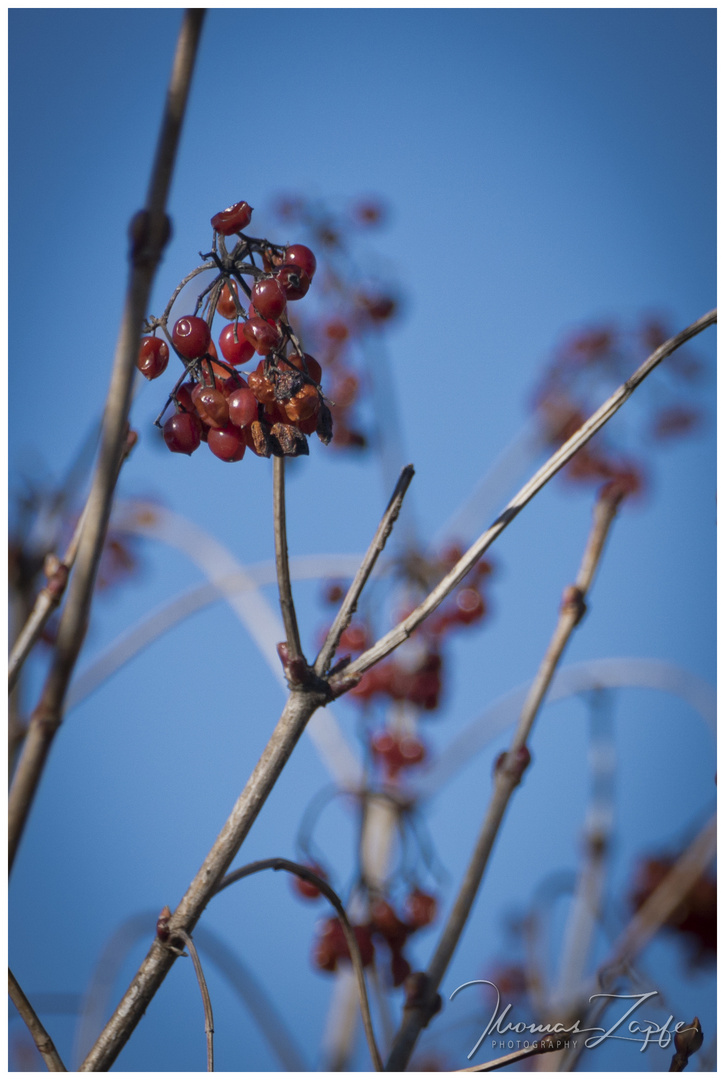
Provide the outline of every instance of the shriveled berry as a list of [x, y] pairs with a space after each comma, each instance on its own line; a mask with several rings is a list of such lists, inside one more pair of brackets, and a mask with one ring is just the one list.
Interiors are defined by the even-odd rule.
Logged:
[[174, 453], [192, 454], [200, 445], [201, 439], [202, 424], [196, 413], [188, 412], [178, 412], [170, 417], [165, 423], [163, 429], [163, 434], [167, 447]]
[[253, 210], [246, 201], [241, 201], [214, 215], [211, 219], [213, 229], [225, 236], [241, 231], [249, 225]]
[[167, 345], [162, 339], [152, 336], [142, 338], [136, 364], [139, 370], [149, 381], [158, 377], [166, 370], [169, 358], [169, 350]]
[[276, 401], [274, 383], [258, 370], [256, 370], [249, 375], [248, 382], [249, 388], [257, 400], [263, 404], [268, 405], [273, 405]]
[[292, 365], [301, 371], [306, 371], [310, 378], [319, 386], [322, 378], [322, 370], [320, 364], [313, 356], [305, 353], [303, 357], [296, 353], [291, 353], [287, 359], [288, 363]]
[[316, 416], [319, 410], [320, 403], [318, 389], [310, 384], [306, 384], [292, 398], [285, 402], [285, 410], [289, 419], [294, 423]]
[[246, 450], [246, 440], [241, 429], [232, 424], [228, 424], [225, 428], [211, 428], [208, 433], [208, 441], [209, 449], [220, 459], [229, 462], [234, 462], [242, 459]]
[[196, 359], [205, 355], [211, 343], [211, 336], [209, 327], [205, 321], [197, 316], [185, 316], [177, 321], [172, 332], [172, 340], [180, 355], [186, 359]]
[[223, 329], [219, 338], [219, 346], [223, 357], [231, 366], [239, 366], [249, 361], [254, 354], [254, 345], [245, 337], [243, 324], [230, 324]]
[[251, 299], [258, 315], [264, 319], [278, 319], [285, 309], [287, 298], [285, 290], [279, 280], [275, 278], [268, 278], [255, 283], [252, 289]]

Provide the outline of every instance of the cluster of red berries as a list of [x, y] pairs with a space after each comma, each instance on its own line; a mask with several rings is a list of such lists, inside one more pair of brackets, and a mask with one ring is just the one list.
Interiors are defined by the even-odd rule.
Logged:
[[[416, 888], [406, 898], [402, 918], [388, 900], [382, 897], [371, 898], [368, 922], [353, 927], [364, 966], [369, 966], [376, 957], [376, 943], [389, 951], [390, 977], [393, 987], [400, 987], [411, 972], [411, 966], [404, 954], [404, 946], [411, 935], [434, 921], [437, 913], [437, 902], [435, 897]], [[314, 965], [321, 971], [334, 972], [341, 962], [350, 962], [350, 955], [340, 919], [334, 917], [323, 921], [318, 927], [312, 955]]]
[[390, 287], [377, 285], [362, 280], [354, 262], [348, 255], [356, 228], [378, 225], [386, 214], [380, 203], [372, 199], [365, 199], [352, 206], [348, 212], [334, 213], [315, 202], [294, 196], [280, 201], [277, 212], [282, 219], [304, 229], [315, 247], [326, 251], [329, 257], [329, 270], [321, 284], [323, 309], [318, 316], [305, 318], [305, 336], [314, 343], [314, 350], [322, 362], [329, 381], [329, 394], [335, 429], [335, 448], [341, 449], [364, 450], [371, 440], [366, 432], [366, 421], [362, 415], [367, 381], [356, 360], [356, 352], [368, 334], [382, 331], [399, 311], [399, 303]]
[[[613, 326], [599, 326], [573, 334], [560, 344], [536, 391], [533, 404], [546, 442], [555, 449], [577, 431], [601, 400], [603, 387], [609, 392], [616, 382], [625, 380], [641, 360], [661, 345], [670, 335], [661, 323], [648, 319], [631, 335], [626, 335]], [[563, 476], [574, 483], [597, 483], [616, 480], [630, 494], [637, 494], [647, 486], [644, 464], [613, 446], [609, 430], [606, 437], [600, 433], [594, 441], [580, 450], [563, 471]], [[700, 372], [700, 364], [683, 349], [668, 359], [667, 371], [678, 383], [671, 402], [659, 405], [649, 417], [650, 438], [660, 441], [690, 434], [702, 423], [702, 412], [697, 406], [682, 400], [682, 383], [695, 381]]]
[[[316, 268], [315, 254], [302, 243], [283, 247], [246, 236], [243, 231], [250, 223], [253, 208], [243, 201], [211, 217], [214, 238], [210, 260], [189, 276], [214, 267], [220, 272], [197, 300], [195, 311], [176, 320], [169, 336], [166, 323], [179, 286], [162, 318], [148, 321], [153, 333], [142, 338], [136, 365], [149, 380], [165, 372], [172, 347], [186, 370], [169, 397], [176, 410], [163, 425], [163, 438], [171, 452], [191, 454], [205, 441], [214, 455], [227, 462], [241, 460], [247, 449], [260, 456], [297, 456], [309, 452], [306, 436], [315, 432], [325, 444], [332, 438], [332, 418], [320, 387], [322, 370], [317, 360], [305, 352], [287, 317], [287, 303], [302, 299], [309, 290]], [[219, 352], [211, 336], [215, 314], [228, 321], [218, 337]], [[241, 375], [238, 369], [257, 355], [261, 357], [255, 370]], [[234, 235], [238, 238], [233, 250], [228, 252], [224, 238]], [[167, 334], [169, 344], [155, 334], [159, 327]], [[207, 301], [205, 317], [198, 315], [203, 301]]]

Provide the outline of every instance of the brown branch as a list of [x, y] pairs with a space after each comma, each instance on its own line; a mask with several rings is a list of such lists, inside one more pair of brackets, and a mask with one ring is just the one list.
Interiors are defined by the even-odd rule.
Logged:
[[[191, 933], [206, 906], [218, 887], [276, 782], [313, 713], [327, 702], [327, 696], [321, 690], [307, 689], [292, 692], [265, 750], [209, 853], [169, 922], [169, 932], [171, 937], [179, 928]], [[78, 1071], [107, 1071], [115, 1061], [174, 962], [174, 954], [155, 940], [145, 959], [111, 1018]]]
[[336, 616], [315, 662], [314, 669], [319, 676], [324, 676], [339, 644], [340, 637], [349, 624], [352, 617], [356, 610], [358, 600], [379, 556], [384, 548], [393, 526], [399, 515], [403, 500], [414, 474], [413, 465], [408, 465], [402, 470], [389, 503], [368, 549]]
[[288, 555], [286, 522], [285, 483], [285, 457], [275, 457], [273, 465], [273, 498], [274, 532], [276, 567], [280, 605], [285, 629], [288, 661], [303, 658], [294, 604], [292, 594]]
[[205, 1020], [205, 1029], [207, 1045], [207, 1071], [214, 1071], [214, 1025], [211, 1001], [199, 956], [191, 936], [182, 930], [177, 930], [175, 936], [184, 943], [192, 959], [202, 998]]
[[314, 884], [333, 906], [337, 912], [341, 922], [356, 978], [364, 1028], [375, 1071], [382, 1071], [383, 1065], [374, 1034], [361, 955], [355, 934], [344, 907], [339, 897], [327, 882], [305, 866], [283, 858], [276, 857], [250, 863], [227, 875], [222, 881], [216, 891], [219, 892], [243, 878], [266, 869], [284, 870]]
[[49, 1071], [67, 1071], [60, 1057], [50, 1036], [45, 1029], [10, 969], [8, 969], [9, 983], [9, 994], [21, 1017], [25, 1022], [38, 1050], [45, 1062]]
[[476, 1072], [493, 1071], [533, 1056], [560, 1050], [563, 1040], [556, 1036], [547, 1035], [542, 1037], [538, 1043], [530, 1047], [516, 1051], [482, 1064], [455, 1071], [460, 1073], [467, 1072]]
[[438, 585], [415, 610], [346, 668], [346, 674], [362, 673], [388, 655], [408, 638], [462, 580], [482, 555], [527, 504], [545, 485], [616, 413], [660, 362], [687, 341], [717, 321], [717, 312], [712, 310], [658, 348], [633, 374], [546, 462], [508, 504], [492, 525], [482, 534]]
[[108, 525], [117, 472], [126, 431], [139, 338], [155, 272], [169, 234], [169, 222], [165, 209], [204, 13], [204, 9], [190, 9], [185, 13], [179, 37], [145, 209], [134, 217], [131, 226], [130, 276], [104, 416], [100, 449], [75, 566], [59, 630], [54, 659], [39, 702], [31, 718], [28, 733], [11, 789], [9, 811], [9, 859], [11, 867], [50, 749], [62, 719], [66, 691], [85, 636], [96, 575]]
[[450, 915], [428, 968], [426, 990], [419, 1005], [407, 1010], [386, 1064], [386, 1071], [403, 1071], [406, 1066], [421, 1030], [428, 1023], [439, 986], [456, 948], [475, 900], [508, 804], [530, 760], [526, 743], [554, 673], [571, 635], [585, 609], [584, 600], [589, 589], [622, 494], [607, 484], [595, 507], [594, 520], [575, 585], [566, 588], [558, 623], [523, 707], [509, 750], [499, 760], [495, 769], [493, 791], [467, 871]]

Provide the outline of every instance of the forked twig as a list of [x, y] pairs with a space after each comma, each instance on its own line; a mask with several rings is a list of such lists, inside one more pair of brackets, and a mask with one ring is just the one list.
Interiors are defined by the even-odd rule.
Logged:
[[421, 1030], [429, 1021], [439, 986], [459, 941], [477, 894], [509, 802], [530, 760], [526, 743], [556, 668], [572, 633], [585, 611], [585, 597], [590, 587], [611, 525], [623, 493], [607, 485], [595, 506], [594, 521], [574, 586], [566, 589], [558, 623], [523, 707], [510, 747], [495, 769], [493, 790], [485, 817], [459, 893], [428, 968], [426, 990], [418, 1006], [407, 1009], [386, 1065], [386, 1071], [404, 1071]]
[[[170, 933], [180, 928], [191, 931], [240, 848], [313, 713], [326, 704], [327, 696], [313, 688], [292, 691], [276, 727], [259, 761], [213, 846], [170, 921]], [[635, 374], [534, 477], [490, 530], [484, 534], [423, 604], [410, 617], [349, 667], [352, 672], [362, 672], [402, 642], [464, 576], [505, 525], [567, 460], [613, 415], [650, 371], [669, 353], [716, 320], [716, 312], [711, 312], [657, 350]], [[172, 953], [155, 941], [99, 1038], [81, 1066], [79, 1071], [106, 1071], [115, 1061], [174, 962]]]
[[67, 1071], [56, 1049], [52, 1039], [45, 1029], [10, 969], [8, 969], [9, 983], [9, 994], [21, 1017], [25, 1022], [38, 1050], [45, 1062], [49, 1071]]
[[402, 470], [387, 508], [362, 562], [333, 622], [315, 662], [314, 669], [319, 676], [324, 676], [339, 644], [340, 637], [349, 624], [356, 609], [358, 600], [379, 556], [384, 548], [393, 526], [399, 515], [403, 500], [414, 475], [413, 465], [408, 465]]
[[361, 955], [356, 937], [344, 907], [338, 896], [328, 883], [308, 868], [285, 858], [276, 857], [247, 864], [225, 876], [215, 892], [219, 892], [238, 881], [253, 874], [267, 869], [284, 870], [314, 884], [333, 906], [338, 914], [344, 932], [355, 974], [358, 987], [361, 1012], [368, 1045], [375, 1070], [382, 1071], [383, 1065], [374, 1034]]
[[687, 341], [717, 321], [717, 313], [714, 309], [659, 347], [633, 374], [548, 460], [520, 490], [489, 528], [478, 539], [417, 608], [346, 668], [346, 674], [362, 673], [388, 655], [408, 638], [462, 580], [482, 555], [534, 496], [617, 412], [642, 382], [660, 362]]
[[191, 936], [182, 930], [178, 930], [174, 936], [183, 941], [192, 959], [202, 998], [205, 1020], [205, 1029], [207, 1045], [207, 1071], [214, 1071], [214, 1045], [213, 1041], [214, 1031], [214, 1025], [211, 1001], [199, 956]]
[[292, 595], [288, 553], [286, 521], [285, 478], [285, 458], [275, 456], [273, 466], [273, 499], [274, 533], [277, 579], [281, 611], [284, 623], [289, 661], [303, 657], [294, 603]]
[[169, 221], [165, 209], [205, 10], [188, 9], [181, 27], [145, 208], [131, 223], [130, 276], [105, 410], [99, 455], [89, 497], [86, 520], [59, 630], [53, 662], [30, 725], [11, 788], [9, 810], [9, 858], [11, 867], [55, 734], [61, 722], [67, 688], [85, 636], [98, 565], [107, 530], [117, 472], [127, 424], [140, 332], [155, 272], [169, 234]]

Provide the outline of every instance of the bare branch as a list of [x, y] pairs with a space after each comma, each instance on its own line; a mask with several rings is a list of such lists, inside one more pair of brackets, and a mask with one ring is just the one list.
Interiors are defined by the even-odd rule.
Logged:
[[563, 1040], [555, 1036], [545, 1035], [534, 1045], [511, 1053], [485, 1063], [455, 1071], [460, 1072], [476, 1072], [493, 1071], [533, 1056], [554, 1051], [561, 1050]]
[[243, 878], [266, 869], [284, 870], [314, 884], [333, 906], [338, 913], [344, 932], [356, 978], [364, 1027], [372, 1060], [376, 1071], [382, 1071], [383, 1065], [375, 1039], [368, 999], [363, 966], [357, 939], [344, 907], [338, 896], [326, 881], [306, 867], [287, 859], [277, 857], [250, 863], [227, 875], [222, 881], [216, 891], [219, 892]]
[[660, 362], [688, 340], [716, 322], [717, 314], [714, 309], [658, 348], [637, 370], [579, 429], [534, 475], [509, 503], [496, 520], [469, 549], [438, 585], [415, 610], [346, 668], [346, 674], [362, 673], [387, 656], [413, 633], [418, 626], [433, 612], [462, 580], [482, 555], [527, 504], [545, 485], [617, 412], [642, 382]]
[[10, 969], [8, 969], [9, 983], [9, 994], [21, 1017], [25, 1022], [39, 1052], [43, 1058], [49, 1071], [67, 1071], [57, 1051], [51, 1038], [40, 1021]]
[[289, 661], [303, 657], [291, 587], [288, 555], [286, 520], [285, 487], [285, 457], [275, 457], [273, 465], [273, 502], [275, 550], [277, 579], [280, 603], [285, 630]]
[[414, 475], [413, 465], [408, 465], [401, 472], [392, 496], [371, 543], [328, 633], [314, 665], [315, 672], [321, 677], [325, 674], [338, 646], [341, 635], [347, 627], [357, 607], [358, 600], [379, 556], [384, 548], [393, 526], [398, 517], [408, 487]]
[[523, 707], [519, 722], [508, 751], [498, 762], [494, 774], [494, 786], [489, 805], [459, 893], [428, 968], [426, 992], [419, 1006], [407, 1010], [387, 1062], [385, 1071], [400, 1071], [405, 1069], [420, 1032], [430, 1019], [431, 1007], [464, 928], [477, 894], [509, 802], [530, 760], [526, 742], [556, 668], [571, 635], [585, 609], [584, 601], [594, 575], [607, 535], [622, 495], [606, 487], [595, 507], [594, 520], [575, 585], [566, 589], [558, 623]]
[[10, 793], [9, 818], [9, 858], [11, 867], [53, 739], [61, 722], [66, 691], [85, 636], [97, 570], [107, 530], [118, 467], [125, 438], [140, 332], [157, 265], [170, 231], [165, 209], [204, 13], [204, 9], [190, 9], [185, 13], [179, 37], [145, 210], [136, 215], [131, 224], [131, 270], [105, 411], [98, 461], [88, 501], [87, 516], [60, 626], [53, 663], [32, 719]]
[[214, 1071], [214, 1046], [213, 1042], [214, 1030], [214, 1025], [211, 1001], [199, 956], [191, 936], [182, 930], [177, 930], [175, 936], [184, 943], [192, 959], [202, 998], [205, 1020], [205, 1029], [207, 1044], [207, 1071]]

